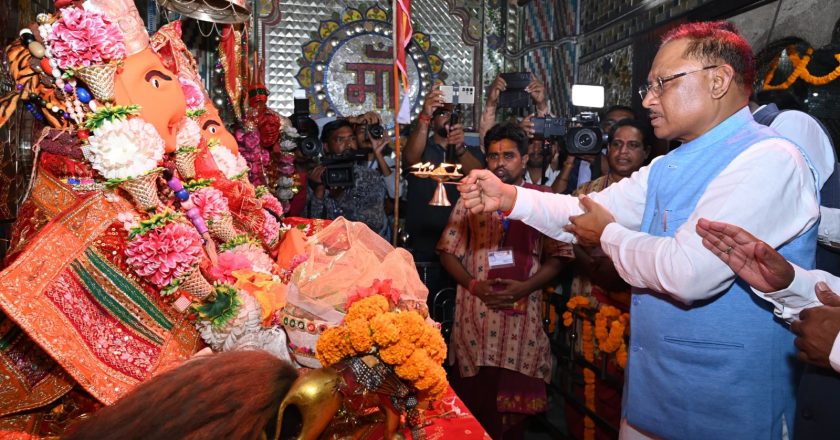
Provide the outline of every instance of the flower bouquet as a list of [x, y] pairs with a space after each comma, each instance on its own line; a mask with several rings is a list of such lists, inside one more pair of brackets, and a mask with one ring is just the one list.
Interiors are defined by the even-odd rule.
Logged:
[[202, 187], [197, 187], [191, 195], [191, 199], [205, 221], [212, 236], [224, 244], [237, 236], [237, 232], [233, 224], [233, 220], [229, 210], [228, 199], [217, 189], [210, 186], [203, 185]]
[[139, 275], [161, 289], [161, 295], [170, 295], [178, 289], [182, 289], [198, 300], [206, 298], [212, 293], [212, 287], [200, 273], [198, 266], [203, 254], [200, 237], [194, 227], [181, 221], [181, 216], [170, 211], [152, 216], [150, 219], [128, 225], [129, 232], [129, 241], [126, 251], [126, 262]]
[[55, 67], [68, 72], [88, 85], [93, 96], [101, 103], [113, 101], [114, 96], [114, 80], [118, 65], [126, 56], [126, 50], [122, 34], [116, 24], [110, 21], [105, 15], [95, 11], [81, 8], [63, 8], [60, 16], [47, 33], [46, 41], [49, 45], [51, 57], [55, 60]]
[[[404, 311], [397, 308], [389, 283], [385, 281], [377, 283], [375, 293], [357, 299], [350, 305], [344, 322], [323, 332], [316, 345], [316, 356], [325, 367], [332, 367], [343, 377], [346, 385], [342, 392], [345, 398], [345, 408], [351, 415], [366, 412], [372, 403], [387, 413], [405, 414], [410, 426], [419, 423], [418, 402], [435, 401], [442, 397], [448, 386], [445, 372], [441, 365], [446, 357], [446, 345], [438, 329], [431, 325], [416, 311]], [[385, 296], [379, 291], [388, 291]]]
[[128, 192], [141, 210], [153, 210], [160, 204], [157, 194], [157, 179], [161, 173], [158, 164], [164, 156], [165, 144], [153, 125], [135, 117], [139, 111], [139, 106], [131, 106], [105, 106], [89, 117], [85, 124], [86, 128], [92, 130], [93, 134], [87, 139], [88, 143], [83, 149], [84, 156], [91, 162], [93, 168], [108, 179], [111, 186], [118, 186]]

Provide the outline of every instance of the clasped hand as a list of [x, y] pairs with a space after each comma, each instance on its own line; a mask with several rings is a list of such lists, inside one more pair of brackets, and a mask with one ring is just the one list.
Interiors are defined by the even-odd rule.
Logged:
[[[494, 310], [509, 309], [520, 299], [531, 293], [526, 290], [525, 282], [508, 279], [498, 279], [484, 280], [476, 282], [472, 293], [480, 299], [489, 308]], [[494, 291], [492, 287], [493, 284], [505, 286], [502, 290]]]
[[601, 236], [607, 225], [615, 221], [613, 215], [604, 207], [585, 195], [581, 195], [579, 198], [581, 206], [584, 211], [584, 214], [569, 216], [570, 225], [565, 226], [565, 230], [575, 235], [579, 244], [586, 247], [595, 247], [600, 246]]

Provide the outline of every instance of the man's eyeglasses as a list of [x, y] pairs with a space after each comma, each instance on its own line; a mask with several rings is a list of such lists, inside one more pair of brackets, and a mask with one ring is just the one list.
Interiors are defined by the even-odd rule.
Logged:
[[687, 75], [719, 67], [718, 65], [711, 65], [696, 70], [678, 73], [676, 74], [664, 77], [656, 77], [656, 84], [649, 84], [642, 86], [637, 90], [642, 100], [644, 100], [647, 94], [650, 93], [655, 97], [660, 97], [663, 91], [664, 84], [668, 82]]

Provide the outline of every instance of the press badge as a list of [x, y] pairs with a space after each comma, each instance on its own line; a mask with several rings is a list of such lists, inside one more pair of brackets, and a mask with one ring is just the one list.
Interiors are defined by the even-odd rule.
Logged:
[[514, 261], [513, 248], [501, 248], [497, 250], [489, 252], [488, 261], [489, 259], [489, 265], [491, 269], [510, 267], [515, 265]]

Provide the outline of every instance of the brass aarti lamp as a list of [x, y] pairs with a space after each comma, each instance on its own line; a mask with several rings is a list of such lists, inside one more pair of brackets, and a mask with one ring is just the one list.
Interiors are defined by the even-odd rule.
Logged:
[[431, 162], [413, 164], [411, 173], [420, 178], [430, 178], [438, 182], [438, 184], [431, 201], [428, 204], [432, 206], [451, 206], [443, 183], [455, 183], [450, 181], [462, 178], [464, 176], [460, 172], [462, 165], [443, 163], [436, 167]]

